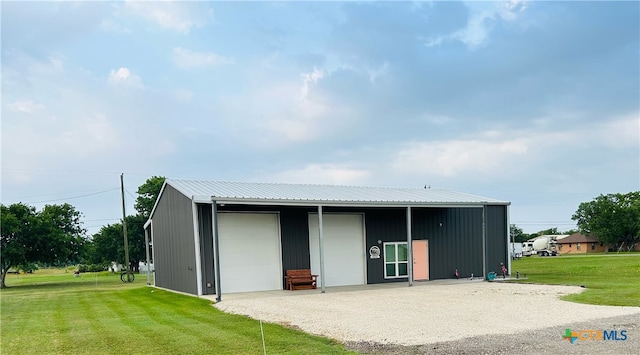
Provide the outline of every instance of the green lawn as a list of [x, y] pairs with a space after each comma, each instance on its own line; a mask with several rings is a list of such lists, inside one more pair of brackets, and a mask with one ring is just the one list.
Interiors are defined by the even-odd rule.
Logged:
[[[259, 322], [246, 317], [227, 314], [219, 311], [206, 300], [146, 287], [146, 275], [137, 275], [135, 283], [125, 284], [120, 281], [119, 276], [106, 273], [94, 274], [83, 274], [76, 279], [72, 272], [40, 270], [31, 275], [8, 275], [6, 282], [9, 287], [0, 292], [0, 305], [1, 327], [0, 354], [41, 354], [45, 353], [74, 354], [263, 354], [263, 349]], [[277, 325], [264, 323], [263, 327], [267, 353], [328, 354], [348, 353], [344, 347], [336, 342]]]
[[[0, 291], [0, 354], [62, 353], [67, 354], [159, 354], [171, 353], [186, 354], [259, 354], [263, 352], [259, 322], [246, 317], [227, 314], [219, 311], [206, 300], [146, 287], [146, 275], [137, 275], [135, 283], [123, 284], [118, 276], [107, 273], [83, 274], [76, 278], [71, 271], [57, 270], [39, 270], [30, 275], [8, 275], [6, 281], [9, 288]], [[629, 255], [561, 256], [557, 257], [532, 257], [514, 261], [511, 269], [528, 278], [522, 282], [586, 286], [587, 290], [581, 294], [565, 296], [566, 300], [590, 304], [640, 306], [640, 253]], [[349, 352], [337, 342], [273, 324], [263, 324], [267, 353], [325, 354]]]
[[630, 254], [609, 254], [574, 256], [541, 257], [533, 256], [524, 258], [520, 260], [514, 260], [512, 264], [512, 273], [519, 271], [523, 278], [525, 273], [528, 280], [522, 281], [544, 284], [577, 285], [585, 286], [587, 290], [579, 294], [564, 296], [565, 300], [588, 304], [626, 306], [640, 306], [640, 252]]

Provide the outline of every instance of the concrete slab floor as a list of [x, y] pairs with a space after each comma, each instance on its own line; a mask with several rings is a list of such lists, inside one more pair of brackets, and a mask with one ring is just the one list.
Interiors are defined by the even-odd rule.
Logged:
[[[319, 286], [317, 289], [310, 289], [290, 291], [291, 290], [278, 290], [250, 292], [232, 293], [222, 294], [222, 301], [227, 300], [249, 299], [275, 297], [290, 297], [313, 294], [321, 294], [321, 290]], [[391, 282], [388, 283], [342, 286], [325, 287], [325, 293], [332, 293], [349, 292], [369, 290], [382, 289], [402, 288], [409, 287], [408, 282]], [[481, 278], [477, 278], [471, 279], [465, 278], [463, 279], [447, 279], [424, 281], [415, 281], [411, 287], [436, 287], [440, 285], [449, 285], [475, 283], [485, 281]], [[217, 295], [204, 295], [199, 298], [204, 298], [215, 302]]]

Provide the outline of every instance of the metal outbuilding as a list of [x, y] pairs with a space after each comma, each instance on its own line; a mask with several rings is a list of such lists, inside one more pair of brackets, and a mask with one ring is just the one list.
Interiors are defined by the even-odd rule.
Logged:
[[156, 286], [197, 295], [216, 295], [219, 301], [223, 293], [284, 289], [284, 273], [289, 269], [310, 269], [318, 275], [321, 292], [328, 286], [367, 284], [404, 281], [411, 285], [415, 281], [484, 275], [499, 268], [500, 263], [509, 263], [509, 202], [457, 192], [426, 188], [422, 189], [293, 184], [202, 181], [166, 179], [144, 229], [153, 246], [154, 280]]

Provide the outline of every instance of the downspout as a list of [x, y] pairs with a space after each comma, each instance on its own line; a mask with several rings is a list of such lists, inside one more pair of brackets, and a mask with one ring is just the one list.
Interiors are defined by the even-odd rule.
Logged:
[[407, 222], [406, 220], [407, 226], [407, 266], [408, 278], [409, 286], [412, 286], [414, 281], [413, 276], [413, 263], [412, 240], [412, 231], [411, 226], [412, 214], [411, 207], [407, 206], [406, 214]]
[[325, 277], [324, 260], [323, 229], [323, 209], [321, 205], [319, 205], [318, 208], [319, 242], [319, 246], [320, 268], [320, 273], [321, 293], [325, 293]]
[[219, 243], [218, 228], [217, 209], [217, 205], [216, 201], [212, 201], [212, 230], [214, 249], [214, 266], [215, 270], [214, 277], [216, 292], [216, 302], [221, 302], [221, 291], [220, 262]]
[[483, 268], [483, 277], [486, 281], [487, 275], [486, 271], [487, 267], [486, 261], [487, 257], [486, 252], [487, 254], [486, 241], [486, 220], [485, 222], [486, 214], [485, 210], [487, 205], [483, 205], [482, 208], [482, 246]]

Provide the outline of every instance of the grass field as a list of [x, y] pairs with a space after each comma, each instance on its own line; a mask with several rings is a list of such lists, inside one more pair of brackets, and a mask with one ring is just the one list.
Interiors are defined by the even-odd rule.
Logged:
[[[5, 354], [119, 354], [263, 354], [263, 347], [259, 322], [246, 317], [227, 314], [219, 311], [206, 300], [147, 287], [145, 275], [137, 275], [135, 283], [125, 284], [120, 281], [119, 276], [106, 273], [94, 274], [83, 274], [77, 278], [73, 277], [73, 273], [62, 270], [39, 270], [31, 275], [7, 275], [8, 288], [0, 291], [0, 310], [1, 328], [0, 353]], [[264, 323], [263, 327], [267, 353], [339, 354], [348, 352], [336, 342], [277, 325]]]
[[[263, 353], [259, 321], [220, 312], [206, 300], [146, 287], [146, 275], [138, 275], [134, 283], [123, 284], [117, 275], [106, 273], [83, 274], [76, 278], [70, 270], [38, 270], [34, 274], [8, 275], [6, 281], [9, 288], [0, 291], [0, 354], [105, 354], [122, 353], [145, 354], [259, 354]], [[565, 296], [566, 300], [583, 303], [609, 305], [640, 306], [640, 253], [628, 255], [621, 254], [584, 256], [534, 257], [514, 261], [512, 269], [527, 277], [523, 282], [585, 286], [587, 290], [581, 294]], [[274, 324], [263, 324], [267, 353], [326, 354], [349, 353], [340, 343]]]
[[522, 277], [525, 273], [528, 280], [522, 282], [531, 282], [545, 284], [576, 285], [585, 286], [587, 290], [579, 294], [564, 296], [565, 300], [582, 303], [602, 305], [629, 306], [640, 306], [640, 253], [630, 254], [609, 254], [574, 256], [540, 257], [534, 256], [512, 261], [512, 273], [519, 271]]

